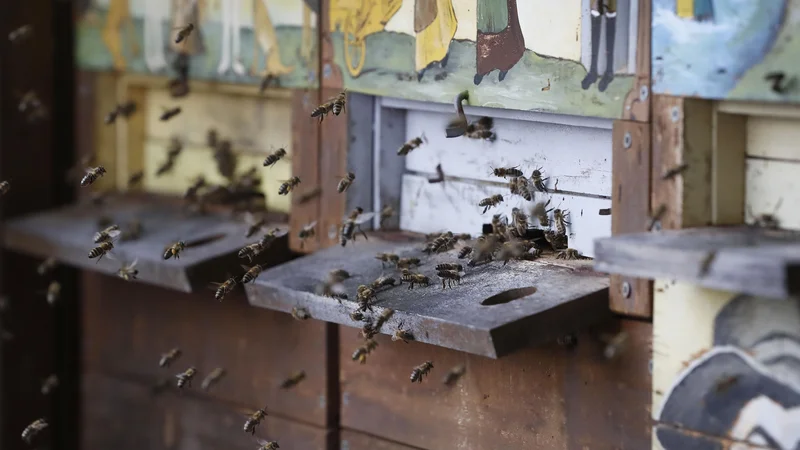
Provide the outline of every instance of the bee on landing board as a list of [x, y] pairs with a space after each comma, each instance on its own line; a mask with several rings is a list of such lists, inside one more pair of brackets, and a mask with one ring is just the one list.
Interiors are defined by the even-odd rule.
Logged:
[[421, 382], [424, 376], [428, 374], [433, 367], [434, 367], [431, 361], [427, 361], [419, 366], [415, 367], [412, 371], [410, 378], [410, 382]]
[[86, 169], [86, 172], [83, 178], [81, 179], [80, 184], [83, 187], [89, 186], [93, 184], [97, 180], [103, 176], [106, 172], [106, 169], [102, 166]]
[[458, 259], [463, 259], [467, 257], [471, 254], [473, 250], [472, 247], [468, 246], [464, 246], [459, 250], [458, 255], [457, 254]]
[[184, 241], [180, 241], [173, 244], [166, 248], [162, 259], [167, 260], [173, 257], [176, 259], [180, 259], [180, 253], [185, 249], [186, 245]]
[[294, 188], [298, 186], [301, 182], [300, 177], [294, 176], [288, 180], [281, 182], [283, 183], [279, 186], [278, 193], [280, 195], [288, 195]]
[[414, 338], [413, 334], [408, 330], [403, 328], [402, 321], [394, 331], [392, 337], [392, 341], [401, 341], [407, 344], [409, 340], [413, 340]]
[[452, 270], [437, 270], [437, 276], [439, 276], [442, 281], [442, 289], [445, 289], [445, 284], [448, 287], [452, 288], [452, 282], [455, 281], [460, 284], [461, 276], [458, 271]]
[[580, 254], [576, 249], [571, 248], [567, 248], [558, 252], [555, 257], [558, 259], [571, 260], [575, 260], [588, 259]]
[[212, 385], [217, 384], [224, 376], [227, 372], [222, 368], [217, 367], [201, 382], [201, 388], [206, 391], [208, 391]]
[[2, 196], [6, 195], [8, 191], [9, 191], [11, 186], [9, 181], [5, 180], [5, 181], [0, 182], [0, 196]]
[[176, 35], [175, 44], [178, 44], [186, 40], [191, 34], [194, 29], [194, 25], [190, 22], [187, 26], [175, 28], [179, 30]]
[[171, 363], [178, 359], [182, 355], [182, 351], [178, 348], [174, 348], [161, 355], [159, 363], [159, 367], [169, 367]]
[[98, 246], [93, 248], [88, 254], [89, 259], [97, 258], [97, 263], [105, 256], [110, 254], [114, 247], [113, 241], [103, 241]]
[[264, 408], [257, 410], [251, 414], [244, 424], [243, 428], [244, 432], [254, 435], [256, 428], [264, 419], [268, 415], [266, 411], [266, 405]]
[[351, 186], [357, 176], [352, 172], [348, 172], [347, 176], [342, 177], [337, 186], [337, 193], [344, 193]]
[[372, 311], [372, 301], [375, 297], [375, 290], [365, 285], [359, 285], [357, 289], [357, 297], [356, 299], [359, 304], [358, 310], [362, 312], [366, 312], [367, 310]]
[[22, 432], [21, 436], [22, 440], [28, 444], [31, 444], [34, 438], [43, 430], [49, 426], [47, 422], [43, 417], [34, 421], [25, 428]]
[[381, 261], [382, 267], [384, 267], [384, 264], [387, 263], [396, 265], [400, 259], [398, 255], [391, 253], [386, 253], [382, 252], [376, 254], [375, 258]]
[[502, 194], [498, 194], [482, 199], [478, 204], [479, 207], [484, 207], [482, 214], [486, 212], [489, 208], [499, 205], [504, 200]]
[[408, 291], [409, 290], [413, 289], [414, 285], [417, 284], [425, 286], [429, 286], [430, 282], [429, 278], [422, 274], [417, 273], [413, 273], [404, 268], [404, 270], [401, 278], [403, 282], [409, 283]]
[[302, 307], [294, 307], [292, 310], [291, 314], [294, 319], [299, 320], [306, 320], [310, 318], [311, 318], [311, 316], [309, 312], [306, 308]]
[[397, 154], [398, 155], [402, 156], [406, 155], [415, 149], [419, 147], [424, 143], [428, 143], [424, 133], [421, 136], [411, 139], [398, 149]]
[[305, 379], [306, 373], [302, 370], [292, 374], [286, 379], [281, 383], [280, 388], [283, 389], [289, 389], [295, 386]]
[[419, 266], [421, 262], [419, 258], [413, 257], [407, 257], [405, 258], [400, 258], [396, 263], [396, 267], [399, 269], [408, 269], [414, 266]]
[[278, 442], [276, 441], [270, 441], [260, 440], [259, 438], [258, 442], [260, 446], [257, 450], [276, 450], [280, 448]]
[[280, 148], [275, 151], [266, 157], [263, 163], [263, 167], [269, 167], [274, 165], [281, 159], [286, 155], [286, 151], [284, 148]]
[[191, 367], [181, 373], [176, 375], [177, 381], [177, 387], [182, 390], [185, 387], [191, 387], [191, 382], [197, 373], [197, 368]]
[[506, 168], [492, 168], [492, 172], [494, 176], [503, 178], [510, 177], [518, 177], [523, 176], [523, 172], [516, 167]]
[[132, 262], [132, 263], [128, 265], [124, 265], [119, 269], [117, 273], [119, 277], [126, 281], [131, 281], [137, 279], [139, 271], [135, 267], [138, 262], [138, 258]]

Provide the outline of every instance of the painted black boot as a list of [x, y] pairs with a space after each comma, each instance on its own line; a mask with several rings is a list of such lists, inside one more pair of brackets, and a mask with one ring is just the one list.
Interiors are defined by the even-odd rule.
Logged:
[[598, 89], [600, 92], [604, 92], [614, 77], [614, 49], [616, 25], [616, 16], [612, 17], [606, 16], [606, 69], [601, 79], [598, 84]]
[[599, 15], [591, 15], [591, 62], [589, 71], [582, 81], [581, 85], [584, 90], [588, 89], [598, 78], [597, 69], [598, 57], [600, 40], [601, 26], [601, 21], [602, 17]]

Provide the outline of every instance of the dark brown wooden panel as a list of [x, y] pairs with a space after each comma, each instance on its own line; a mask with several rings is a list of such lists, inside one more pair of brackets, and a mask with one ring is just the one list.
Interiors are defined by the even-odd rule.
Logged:
[[[362, 343], [355, 330], [341, 328], [341, 338], [342, 426], [386, 439], [422, 448], [442, 450], [467, 448], [474, 449], [512, 448], [529, 449], [650, 449], [651, 428], [649, 410], [651, 391], [649, 370], [651, 325], [643, 322], [625, 321], [603, 330], [596, 330], [578, 335], [578, 346], [571, 349], [554, 344], [519, 351], [501, 360], [494, 360], [419, 343], [392, 342], [388, 337], [378, 336], [379, 345], [364, 365], [351, 361], [351, 353]], [[597, 338], [601, 332], [614, 333], [619, 325], [628, 333], [627, 345], [616, 359], [608, 360], [603, 356], [604, 344]], [[422, 384], [412, 384], [409, 379], [412, 368], [427, 360], [433, 361], [434, 368]], [[443, 385], [442, 379], [449, 369], [460, 364], [466, 365], [466, 373], [451, 387]]]
[[84, 374], [82, 385], [83, 410], [82, 417], [82, 449], [89, 450], [102, 449], [129, 450], [190, 449], [194, 450], [229, 449], [253, 450], [258, 447], [258, 438], [278, 441], [282, 449], [330, 450], [328, 433], [325, 429], [270, 415], [257, 427], [256, 438], [244, 432], [243, 427], [246, 417], [239, 407], [196, 397], [167, 391], [154, 398], [147, 385], [126, 381], [100, 374], [89, 372]]
[[[217, 386], [211, 387], [209, 397], [262, 408], [266, 403], [268, 412], [321, 426], [328, 426], [328, 404], [325, 324], [317, 321], [298, 322], [287, 314], [249, 307], [240, 289], [230, 294], [221, 303], [214, 300], [213, 291], [185, 294], [150, 286], [125, 282], [119, 279], [88, 273], [84, 275], [83, 351], [85, 366], [93, 370], [140, 378], [152, 384], [163, 378], [174, 380], [174, 375], [193, 365], [200, 371], [193, 391], [203, 396], [199, 383], [213, 368], [222, 367], [228, 372]], [[182, 348], [183, 356], [170, 368], [159, 368], [160, 355], [174, 347]], [[278, 387], [291, 373], [300, 370], [306, 371], [306, 379], [290, 391]]]
[[319, 220], [321, 191], [320, 183], [319, 150], [319, 126], [316, 119], [310, 117], [311, 112], [319, 105], [319, 90], [294, 90], [292, 104], [293, 111], [292, 124], [292, 174], [301, 178], [301, 183], [292, 193], [290, 217], [290, 233], [289, 244], [291, 249], [296, 252], [311, 252], [319, 248], [319, 223], [316, 236], [305, 240], [301, 249], [301, 243], [297, 233], [306, 225]]
[[[612, 234], [616, 235], [628, 233], [646, 231], [650, 208], [650, 178], [651, 174], [650, 139], [650, 125], [625, 121], [615, 121], [613, 131], [612, 182], [613, 186], [612, 205]], [[652, 316], [652, 281], [617, 275], [612, 275], [610, 279], [610, 308], [617, 313], [648, 318]]]
[[367, 435], [363, 433], [345, 429], [341, 431], [340, 450], [412, 450], [419, 449], [419, 447], [413, 447], [379, 438], [374, 436]]
[[[347, 162], [349, 126], [348, 119], [350, 115], [348, 111], [343, 111], [338, 117], [330, 113], [320, 125], [320, 167], [321, 205], [320, 220], [318, 226], [319, 237], [322, 249], [339, 243], [339, 235], [338, 231], [343, 217], [346, 213], [347, 194], [337, 193], [338, 180], [348, 172]], [[339, 94], [341, 90], [333, 89], [322, 89], [322, 100], [324, 101]], [[356, 178], [356, 183], [368, 183], [372, 180]], [[353, 137], [359, 139], [370, 139], [371, 135]], [[362, 205], [367, 211], [371, 209], [369, 205]], [[361, 174], [362, 178], [368, 174]]]

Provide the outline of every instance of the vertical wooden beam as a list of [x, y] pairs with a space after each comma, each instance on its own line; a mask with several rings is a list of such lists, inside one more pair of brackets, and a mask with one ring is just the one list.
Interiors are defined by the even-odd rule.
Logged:
[[712, 223], [716, 225], [732, 225], [744, 223], [745, 211], [745, 165], [747, 141], [747, 116], [723, 113], [715, 109], [713, 119], [712, 154]]
[[636, 81], [626, 97], [624, 102], [622, 118], [629, 121], [650, 122], [651, 112], [650, 113], [651, 91], [651, 17], [652, 1], [638, 1], [636, 67]]
[[[650, 139], [650, 124], [625, 121], [615, 121], [613, 131], [612, 180], [613, 187], [612, 196], [612, 234], [616, 235], [621, 234], [646, 231], [649, 213], [651, 168]], [[617, 313], [646, 318], [652, 317], [652, 281], [617, 275], [611, 275], [610, 286], [610, 309]]]
[[[321, 196], [320, 201], [320, 218], [318, 228], [321, 248], [328, 247], [338, 242], [338, 230], [345, 212], [347, 197], [337, 192], [338, 179], [347, 173], [348, 135], [348, 128], [349, 118], [352, 113], [352, 105], [348, 105], [348, 109], [337, 116], [330, 114], [322, 123], [320, 129], [321, 140], [320, 145], [321, 170], [320, 177]], [[339, 94], [339, 90], [325, 87], [322, 91], [322, 97], [324, 101]], [[363, 180], [357, 178], [356, 183], [361, 183]], [[357, 139], [363, 139], [360, 135]]]
[[[312, 252], [319, 248], [320, 237], [324, 232], [319, 223], [320, 203], [319, 130], [318, 122], [310, 117], [311, 111], [318, 106], [319, 98], [319, 90], [297, 90], [293, 92], [292, 109], [292, 174], [301, 178], [301, 183], [292, 194], [292, 202], [289, 221], [290, 227], [289, 245], [291, 250], [298, 252]], [[306, 239], [304, 243], [300, 240], [298, 234], [302, 227], [315, 221], [317, 222], [315, 238]]]

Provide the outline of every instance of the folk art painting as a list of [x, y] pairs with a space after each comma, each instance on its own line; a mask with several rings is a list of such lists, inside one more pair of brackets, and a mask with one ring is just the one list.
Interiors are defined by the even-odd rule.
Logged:
[[329, 0], [329, 29], [334, 58], [323, 62], [323, 83], [371, 94], [450, 103], [458, 92], [469, 89], [471, 105], [616, 118], [622, 116], [624, 99], [634, 85], [637, 0], [569, 0], [557, 2], [549, 0]]
[[[191, 78], [223, 80], [227, 82], [256, 84], [270, 74], [283, 87], [316, 87], [318, 82], [317, 21], [321, 0], [82, 0], [77, 33], [76, 52], [78, 64], [83, 69], [124, 71], [159, 75], [170, 73], [176, 60], [188, 60]], [[175, 43], [177, 30], [191, 23], [195, 27], [185, 42]]]
[[659, 289], [672, 290], [668, 298], [656, 299], [654, 330], [653, 418], [657, 421], [653, 442], [654, 450], [750, 450], [765, 448], [784, 450], [797, 450], [800, 446], [800, 303], [706, 290], [683, 284], [663, 283]]
[[653, 0], [652, 33], [652, 88], [655, 93], [716, 99], [798, 102], [800, 98], [800, 84], [797, 62], [800, 58], [800, 0]]

